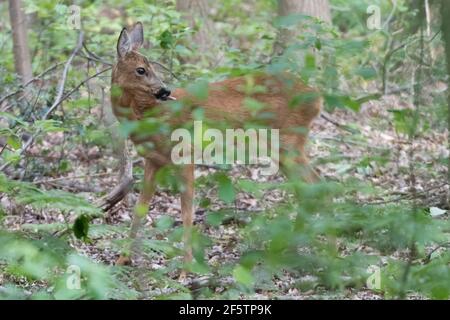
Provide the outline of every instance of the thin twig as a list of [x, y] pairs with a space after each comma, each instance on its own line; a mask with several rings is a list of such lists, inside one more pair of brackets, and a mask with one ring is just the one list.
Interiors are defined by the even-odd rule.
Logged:
[[388, 29], [385, 27], [389, 27], [389, 25], [394, 16], [395, 12], [397, 8], [397, 2], [396, 0], [392, 0], [393, 4], [393, 9], [392, 9], [390, 14], [388, 18], [384, 24], [383, 23], [382, 29]]
[[357, 133], [357, 131], [348, 127], [344, 125], [339, 123], [336, 121], [332, 119], [322, 111], [322, 112], [320, 116], [325, 120], [331, 123], [337, 127], [341, 129], [351, 133], [353, 134]]
[[71, 65], [72, 61], [77, 53], [81, 49], [83, 40], [83, 32], [81, 31], [79, 36], [77, 45], [65, 65], [63, 72], [61, 81], [58, 89], [58, 93], [54, 103], [53, 104], [47, 111], [42, 118], [42, 120], [46, 120], [51, 113], [61, 104], [63, 96], [65, 84], [70, 65]]
[[449, 249], [450, 247], [450, 242], [446, 242], [446, 243], [439, 244], [439, 245], [430, 251], [430, 252], [424, 260], [424, 264], [426, 264], [430, 262], [432, 258], [433, 253], [434, 253], [438, 250], [442, 248], [446, 248]]
[[159, 66], [171, 74], [171, 76], [177, 80], [179, 80], [179, 78], [173, 73], [171, 69], [156, 61], [150, 61], [150, 63], [155, 64]]
[[363, 205], [382, 205], [396, 202], [404, 200], [412, 200], [430, 192], [430, 191], [442, 188], [449, 184], [448, 182], [444, 182], [444, 183], [434, 186], [422, 191], [418, 192], [416, 192], [413, 196], [411, 193], [407, 193], [392, 199], [382, 201], [366, 202], [361, 202], [358, 204]]
[[61, 63], [63, 62], [59, 63], [58, 63], [50, 67], [44, 71], [42, 73], [31, 79], [29, 81], [22, 85], [20, 85], [19, 89], [13, 92], [12, 92], [1, 98], [0, 99], [0, 105], [6, 100], [11, 97], [21, 92], [26, 87], [35, 81], [39, 79], [48, 73], [52, 71], [64, 63]]
[[82, 81], [75, 87], [66, 94], [64, 96], [61, 100], [58, 105], [65, 101], [68, 98], [82, 86], [89, 81], [94, 78], [110, 70], [111, 68], [112, 67], [108, 67], [104, 69], [87, 78]]
[[[110, 70], [111, 68], [112, 67], [108, 67], [87, 78], [81, 82], [61, 98], [53, 105], [52, 106], [52, 112], [57, 107], [63, 102], [66, 100], [83, 85], [90, 80], [105, 72]], [[20, 154], [21, 154], [28, 149], [34, 140], [40, 133], [40, 131], [38, 131], [32, 136], [30, 138], [22, 148], [19, 153]], [[0, 171], [2, 171], [11, 164], [10, 163], [6, 163], [0, 167]], [[50, 108], [42, 118], [42, 121], [46, 119], [50, 113]]]
[[43, 179], [36, 181], [31, 182], [34, 184], [40, 184], [51, 183], [63, 180], [68, 180], [83, 179], [89, 177], [89, 178], [94, 177], [98, 177], [114, 175], [116, 173], [112, 172], [102, 172], [104, 173], [88, 174], [75, 176], [61, 177], [49, 179]]
[[87, 46], [85, 42], [83, 42], [83, 47], [86, 52], [89, 55], [87, 56], [81, 56], [87, 59], [99, 62], [109, 66], [113, 66], [113, 63], [110, 62], [102, 59], [102, 58], [90, 50]]

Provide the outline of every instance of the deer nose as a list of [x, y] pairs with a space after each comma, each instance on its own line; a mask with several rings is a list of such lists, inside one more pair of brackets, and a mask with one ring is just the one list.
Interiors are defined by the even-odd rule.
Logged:
[[163, 101], [167, 100], [171, 93], [172, 92], [168, 89], [164, 87], [162, 87], [155, 95], [156, 98]]

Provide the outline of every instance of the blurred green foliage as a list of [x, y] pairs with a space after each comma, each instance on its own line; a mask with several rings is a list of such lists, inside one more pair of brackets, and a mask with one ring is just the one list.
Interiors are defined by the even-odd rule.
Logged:
[[[381, 268], [381, 287], [374, 290], [388, 298], [401, 297], [410, 292], [433, 298], [447, 300], [450, 296], [449, 255], [447, 251], [428, 256], [429, 248], [444, 246], [450, 240], [448, 220], [432, 218], [426, 209], [393, 204], [383, 206], [355, 203], [355, 195], [373, 195], [378, 191], [364, 181], [355, 180], [307, 185], [297, 180], [273, 183], [231, 178], [226, 171], [220, 171], [197, 180], [198, 190], [215, 189], [224, 209], [212, 210], [210, 197], [204, 196], [196, 201], [205, 212], [208, 227], [220, 229], [227, 221], [238, 221], [237, 258], [213, 265], [206, 263], [205, 254], [217, 240], [206, 236], [196, 227], [193, 233], [194, 263], [186, 267], [196, 275], [208, 275], [216, 279], [230, 279], [221, 293], [205, 287], [194, 295], [204, 298], [238, 298], [265, 290], [277, 297], [276, 281], [289, 273], [294, 281], [292, 286], [300, 291], [322, 288], [331, 292], [366, 286], [370, 265]], [[169, 67], [179, 80], [173, 79], [167, 71], [160, 71], [172, 86], [186, 86], [189, 92], [200, 99], [208, 95], [207, 83], [228, 77], [262, 71], [277, 74], [289, 71], [322, 91], [328, 112], [343, 107], [358, 112], [362, 103], [381, 91], [380, 83], [394, 83], [400, 87], [411, 81], [409, 66], [417, 64], [418, 34], [405, 32], [393, 34], [394, 30], [406, 29], [416, 12], [408, 10], [407, 1], [399, 1], [392, 21], [383, 30], [371, 31], [366, 28], [367, 6], [379, 4], [385, 20], [392, 9], [391, 1], [332, 1], [334, 28], [305, 17], [276, 18], [276, 2], [271, 0], [256, 1], [224, 0], [214, 6], [212, 18], [217, 29], [215, 36], [219, 41], [212, 52], [201, 52], [188, 38], [197, 31], [190, 29], [172, 1], [114, 0], [105, 5], [102, 1], [73, 1], [81, 7], [83, 29], [89, 49], [108, 62], [114, 62], [117, 36], [124, 24], [141, 20], [145, 27], [146, 44], [142, 50], [145, 55]], [[142, 296], [137, 284], [129, 285], [130, 270], [97, 263], [77, 252], [68, 244], [72, 241], [89, 241], [96, 236], [108, 234], [123, 235], [127, 229], [103, 225], [103, 213], [82, 197], [67, 192], [39, 189], [31, 180], [38, 173], [43, 176], [56, 176], [71, 169], [77, 160], [70, 156], [64, 161], [47, 161], [31, 157], [25, 161], [20, 153], [24, 134], [37, 135], [36, 144], [43, 145], [48, 133], [62, 132], [65, 138], [59, 151], [98, 147], [103, 154], [111, 154], [110, 140], [93, 110], [108, 99], [109, 76], [99, 77], [106, 99], [101, 94], [88, 94], [85, 89], [75, 94], [49, 120], [39, 120], [54, 101], [57, 76], [49, 75], [43, 88], [32, 88], [36, 100], [11, 99], [11, 111], [0, 113], [6, 125], [0, 126], [0, 136], [5, 138], [8, 147], [1, 152], [1, 163], [11, 162], [13, 167], [26, 161], [27, 169], [20, 181], [0, 174], [0, 195], [9, 197], [26, 209], [58, 211], [64, 216], [64, 223], [24, 225], [19, 233], [0, 229], [0, 274], [6, 275], [0, 284], [0, 298], [43, 299], [74, 299], [137, 298]], [[33, 73], [37, 74], [67, 59], [77, 39], [77, 31], [67, 28], [68, 1], [27, 1], [26, 10], [33, 18], [28, 41], [33, 55]], [[173, 288], [172, 292], [154, 290], [149, 296], [160, 299], [191, 298], [193, 292], [172, 279], [173, 272], [182, 267], [179, 245], [183, 231], [168, 217], [157, 220], [153, 230], [148, 230], [142, 245], [142, 253], [150, 258], [160, 255], [169, 261], [168, 267], [145, 271], [155, 288]], [[1, 24], [0, 43], [0, 98], [19, 87], [14, 71], [11, 31], [5, 24]], [[266, 190], [278, 189], [293, 196], [257, 214], [227, 209], [242, 192], [262, 201]], [[274, 57], [272, 49], [279, 27], [294, 27], [306, 21], [309, 28], [279, 57]], [[140, 122], [122, 124], [122, 133], [165, 134], [171, 130], [163, 120], [152, 117]], [[412, 110], [391, 110], [392, 121], [398, 134], [415, 134], [430, 127], [425, 120], [411, 132]], [[69, 74], [66, 88], [72, 88], [97, 71], [80, 58]], [[436, 129], [445, 125], [446, 110], [443, 97], [433, 97], [429, 112]], [[175, 191], [181, 188], [171, 167], [158, 172], [157, 180], [163, 186]], [[390, 150], [361, 159], [360, 166], [365, 168], [370, 161], [384, 164]], [[15, 284], [15, 276], [39, 283], [32, 293]], [[430, 77], [437, 81], [445, 79], [443, 61], [437, 60]], [[80, 289], [70, 289], [67, 283], [74, 274], [71, 265], [79, 268]], [[127, 239], [113, 239], [105, 246], [117, 252], [126, 245]], [[244, 104], [257, 115], [261, 106], [249, 95]], [[392, 253], [409, 251], [410, 261], [393, 258]], [[2, 21], [7, 21], [7, 2], [0, 4]], [[332, 162], [343, 155], [331, 154], [329, 159], [320, 159], [323, 163]], [[373, 253], [361, 253], [360, 246], [370, 246]], [[430, 48], [440, 46], [438, 39], [426, 44]], [[173, 103], [174, 114], [184, 106]], [[408, 46], [393, 52], [394, 48], [406, 42]], [[351, 137], [357, 142], [360, 137], [357, 130]], [[202, 110], [196, 110], [196, 117], [202, 118]], [[5, 210], [0, 204], [0, 222]], [[259, 90], [250, 84], [248, 90]], [[43, 146], [43, 153], [51, 153]]]

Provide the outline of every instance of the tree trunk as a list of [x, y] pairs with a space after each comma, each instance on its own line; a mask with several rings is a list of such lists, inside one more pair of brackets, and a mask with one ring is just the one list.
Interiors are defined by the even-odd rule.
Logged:
[[[315, 17], [324, 21], [324, 22], [331, 23], [331, 13], [329, 4], [328, 0], [278, 0], [278, 15], [281, 17], [296, 14], [302, 14], [310, 16]], [[294, 31], [285, 29], [281, 29], [278, 36], [277, 40], [274, 46], [274, 52], [277, 54], [281, 54], [287, 45], [292, 42], [292, 39], [300, 33], [300, 30], [296, 30]]]
[[330, 8], [328, 0], [278, 0], [278, 14], [281, 16], [286, 16], [292, 14], [303, 14], [318, 18], [326, 22], [331, 23], [331, 15]]
[[29, 82], [32, 78], [32, 71], [30, 55], [27, 38], [26, 17], [22, 9], [22, 0], [9, 0], [9, 7], [10, 21], [12, 30], [13, 40], [13, 49], [16, 73], [20, 76], [23, 84]]
[[[449, 20], [450, 14], [450, 2], [447, 0], [442, 0], [441, 16], [442, 22], [442, 26], [441, 26], [443, 34], [443, 39], [445, 44], [445, 48], [447, 67], [447, 72], [449, 76], [447, 80], [447, 91], [448, 113], [448, 129], [450, 133], [450, 18]], [[447, 177], [449, 183], [450, 181], [450, 156], [448, 162], [448, 172]], [[449, 148], [450, 150], [450, 143]]]
[[[214, 47], [214, 42], [211, 36], [214, 27], [212, 21], [208, 17], [208, 11], [209, 5], [207, 0], [177, 0], [176, 5], [176, 9], [183, 14], [185, 18], [189, 21], [189, 26], [194, 30], [198, 28], [192, 39], [193, 42], [198, 45], [199, 49], [203, 52], [207, 52]], [[200, 25], [197, 23], [201, 21]]]

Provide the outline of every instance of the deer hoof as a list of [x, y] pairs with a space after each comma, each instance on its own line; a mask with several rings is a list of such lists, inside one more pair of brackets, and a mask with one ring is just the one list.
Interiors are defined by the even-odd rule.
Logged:
[[131, 265], [131, 261], [130, 257], [126, 256], [122, 256], [122, 255], [116, 260], [115, 265], [122, 266], [126, 266]]
[[183, 272], [182, 270], [179, 276], [178, 281], [182, 283], [186, 283], [187, 279], [187, 273], [184, 269]]

